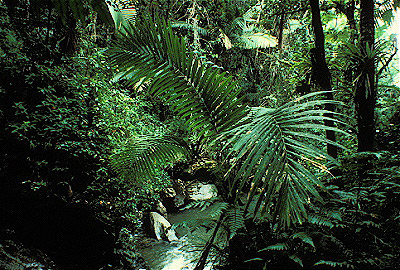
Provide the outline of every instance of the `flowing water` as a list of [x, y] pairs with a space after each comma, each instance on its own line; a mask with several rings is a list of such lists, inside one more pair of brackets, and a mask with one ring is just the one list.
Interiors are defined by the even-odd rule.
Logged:
[[[175, 230], [180, 240], [171, 242], [161, 241], [154, 241], [149, 245], [139, 250], [140, 253], [148, 265], [153, 270], [180, 270], [187, 269], [189, 270], [194, 268], [203, 248], [213, 231], [212, 227], [200, 226], [203, 220], [210, 220], [212, 206], [202, 212], [198, 209], [191, 209], [180, 212], [176, 214], [169, 214], [168, 217], [169, 222], [174, 226], [175, 225], [184, 223], [186, 226], [178, 226]], [[207, 270], [212, 269], [213, 262], [209, 262], [205, 269]], [[218, 246], [223, 247], [225, 243], [222, 241], [218, 241]], [[211, 253], [209, 258], [216, 258]]]

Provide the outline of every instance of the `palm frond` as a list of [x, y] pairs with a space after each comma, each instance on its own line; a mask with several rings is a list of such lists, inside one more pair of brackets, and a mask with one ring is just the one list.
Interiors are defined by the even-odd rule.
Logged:
[[135, 1], [131, 0], [107, 0], [106, 2], [108, 6], [109, 10], [110, 13], [114, 21], [116, 31], [124, 31], [124, 28], [127, 28], [134, 24], [136, 20], [137, 14], [137, 6]]
[[[246, 207], [246, 212], [251, 201], [259, 194], [254, 212], [259, 211], [262, 205], [262, 213], [269, 210], [287, 226], [292, 222], [303, 222], [306, 218], [306, 211], [305, 206], [311, 202], [311, 197], [321, 200], [317, 188], [323, 188], [323, 185], [314, 174], [309, 171], [308, 166], [316, 167], [320, 171], [328, 171], [325, 162], [338, 163], [317, 145], [326, 144], [331, 144], [344, 149], [344, 147], [317, 134], [315, 130], [332, 130], [349, 135], [345, 132], [336, 128], [326, 126], [321, 123], [328, 119], [334, 122], [344, 124], [345, 123], [336, 118], [324, 116], [324, 111], [315, 107], [334, 101], [316, 99], [303, 102], [294, 101], [276, 109], [254, 108], [248, 118], [244, 119], [240, 125], [224, 133], [227, 138], [230, 147], [228, 160], [232, 165], [226, 176], [229, 182], [230, 195], [237, 199], [236, 193], [244, 192], [251, 178], [252, 185]], [[325, 94], [323, 92], [306, 95], [301, 99], [313, 98]]]
[[172, 138], [153, 136], [146, 136], [142, 135], [135, 138], [118, 152], [112, 156], [111, 161], [112, 168], [124, 179], [130, 181], [134, 180], [139, 183], [143, 180], [153, 175], [157, 170], [165, 167], [167, 162], [175, 162], [188, 156], [188, 151], [181, 145]]
[[278, 42], [276, 37], [273, 36], [266, 33], [260, 32], [257, 32], [253, 33], [244, 33], [240, 36], [238, 36], [239, 41], [243, 44], [243, 47], [249, 49], [262, 48], [273, 47], [277, 46]]
[[158, 19], [156, 22], [146, 21], [132, 28], [125, 28], [126, 31], [120, 33], [118, 40], [109, 51], [111, 60], [125, 76], [129, 76], [129, 83], [134, 85], [138, 83], [148, 83], [148, 93], [159, 98], [165, 103], [179, 116], [187, 120], [185, 124], [194, 132], [198, 132], [199, 136], [204, 135], [214, 135], [235, 125], [247, 112], [246, 108], [242, 106], [239, 97], [240, 89], [233, 81], [231, 76], [227, 77], [225, 73], [221, 74], [219, 70], [201, 62], [195, 53], [189, 53], [184, 39], [173, 34], [171, 25]]
[[325, 138], [318, 131], [330, 130], [348, 134], [336, 128], [323, 125], [325, 119], [346, 126], [339, 118], [340, 114], [331, 112], [329, 118], [322, 106], [335, 101], [320, 99], [326, 92], [311, 93], [275, 109], [270, 109], [258, 107], [250, 109], [241, 105], [240, 90], [232, 79], [218, 69], [202, 63], [194, 52], [189, 53], [184, 39], [174, 35], [170, 24], [158, 19], [154, 22], [149, 20], [125, 29], [119, 33], [117, 42], [109, 51], [110, 58], [129, 83], [136, 86], [145, 84], [148, 93], [169, 105], [172, 111], [186, 120], [186, 124], [191, 131], [206, 138], [212, 138], [214, 142], [223, 143], [228, 151], [227, 160], [231, 167], [226, 176], [231, 198], [238, 199], [243, 192], [247, 192], [248, 186], [252, 185], [244, 212], [247, 212], [250, 202], [256, 199], [254, 213], [272, 215], [284, 225], [288, 225], [293, 222], [301, 222], [307, 219], [306, 206], [310, 204], [312, 199], [322, 200], [317, 190], [324, 186], [308, 168], [313, 166], [319, 171], [329, 171], [324, 163], [338, 164], [335, 160], [327, 155], [321, 148], [327, 143], [342, 148], [342, 146]]

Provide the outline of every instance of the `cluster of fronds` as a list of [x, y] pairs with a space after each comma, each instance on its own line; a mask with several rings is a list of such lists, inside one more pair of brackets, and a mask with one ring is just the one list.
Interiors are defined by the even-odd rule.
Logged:
[[322, 150], [305, 141], [313, 140], [319, 144], [329, 144], [339, 145], [316, 134], [314, 130], [331, 130], [346, 133], [341, 130], [323, 125], [324, 120], [342, 123], [335, 117], [339, 114], [331, 113], [335, 118], [325, 116], [328, 112], [315, 107], [334, 102], [320, 99], [325, 93], [313, 93], [273, 110], [261, 107], [251, 108], [243, 106], [239, 97], [241, 90], [234, 81], [219, 69], [201, 62], [195, 53], [189, 52], [185, 40], [174, 35], [171, 25], [162, 20], [151, 21], [147, 20], [138, 25], [125, 28], [118, 35], [118, 39], [109, 52], [110, 58], [130, 84], [135, 86], [146, 85], [145, 89], [149, 95], [156, 97], [168, 105], [175, 114], [186, 120], [185, 124], [192, 133], [208, 142], [224, 146], [229, 154], [227, 161], [232, 167], [225, 177], [230, 189], [230, 197], [236, 199], [244, 192], [248, 192], [248, 184], [252, 186], [244, 213], [248, 210], [249, 203], [258, 198], [254, 211], [263, 214], [270, 211], [284, 226], [294, 222], [301, 222], [307, 219], [306, 205], [310, 203], [312, 198], [320, 199], [318, 189], [324, 186], [307, 168], [312, 165], [322, 171], [327, 171], [326, 162], [336, 162]]

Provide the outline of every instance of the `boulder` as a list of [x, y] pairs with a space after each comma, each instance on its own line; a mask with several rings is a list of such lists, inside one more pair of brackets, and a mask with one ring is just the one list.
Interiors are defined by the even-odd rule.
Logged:
[[156, 209], [157, 211], [158, 212], [165, 217], [167, 217], [167, 210], [166, 208], [161, 201], [158, 201]]
[[213, 184], [205, 184], [198, 182], [190, 185], [188, 188], [189, 199], [196, 201], [201, 200], [207, 200], [215, 197], [218, 195], [218, 191], [215, 185]]
[[156, 239], [161, 240], [165, 239], [169, 241], [177, 241], [178, 237], [176, 236], [175, 232], [171, 227], [171, 225], [169, 221], [157, 212], [150, 212], [149, 215], [150, 215], [151, 231], [153, 235]]
[[164, 206], [165, 206], [168, 213], [173, 213], [178, 212], [181, 207], [185, 204], [186, 192], [185, 184], [182, 180], [178, 179], [174, 179], [176, 180], [172, 180], [172, 186], [165, 189], [163, 191], [161, 194], [162, 202]]

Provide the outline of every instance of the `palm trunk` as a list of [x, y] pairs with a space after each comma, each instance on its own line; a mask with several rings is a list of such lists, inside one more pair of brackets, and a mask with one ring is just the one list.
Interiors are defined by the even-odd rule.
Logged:
[[[331, 80], [331, 75], [328, 67], [326, 62], [325, 53], [324, 40], [325, 42], [324, 36], [320, 13], [319, 0], [310, 0], [310, 3], [312, 15], [312, 25], [315, 37], [315, 49], [312, 49], [312, 58], [313, 78], [317, 85], [324, 91], [332, 91]], [[337, 159], [338, 152], [337, 147], [328, 143], [327, 150], [328, 154], [333, 157]], [[328, 130], [327, 129], [326, 134], [326, 138], [336, 143], [336, 135], [334, 131]], [[324, 124], [330, 127], [334, 127], [334, 122], [325, 119]], [[326, 105], [326, 109], [330, 111], [336, 110], [333, 104]], [[333, 92], [328, 92], [325, 97], [330, 100], [333, 100]], [[332, 117], [332, 114], [326, 114], [327, 117]]]

